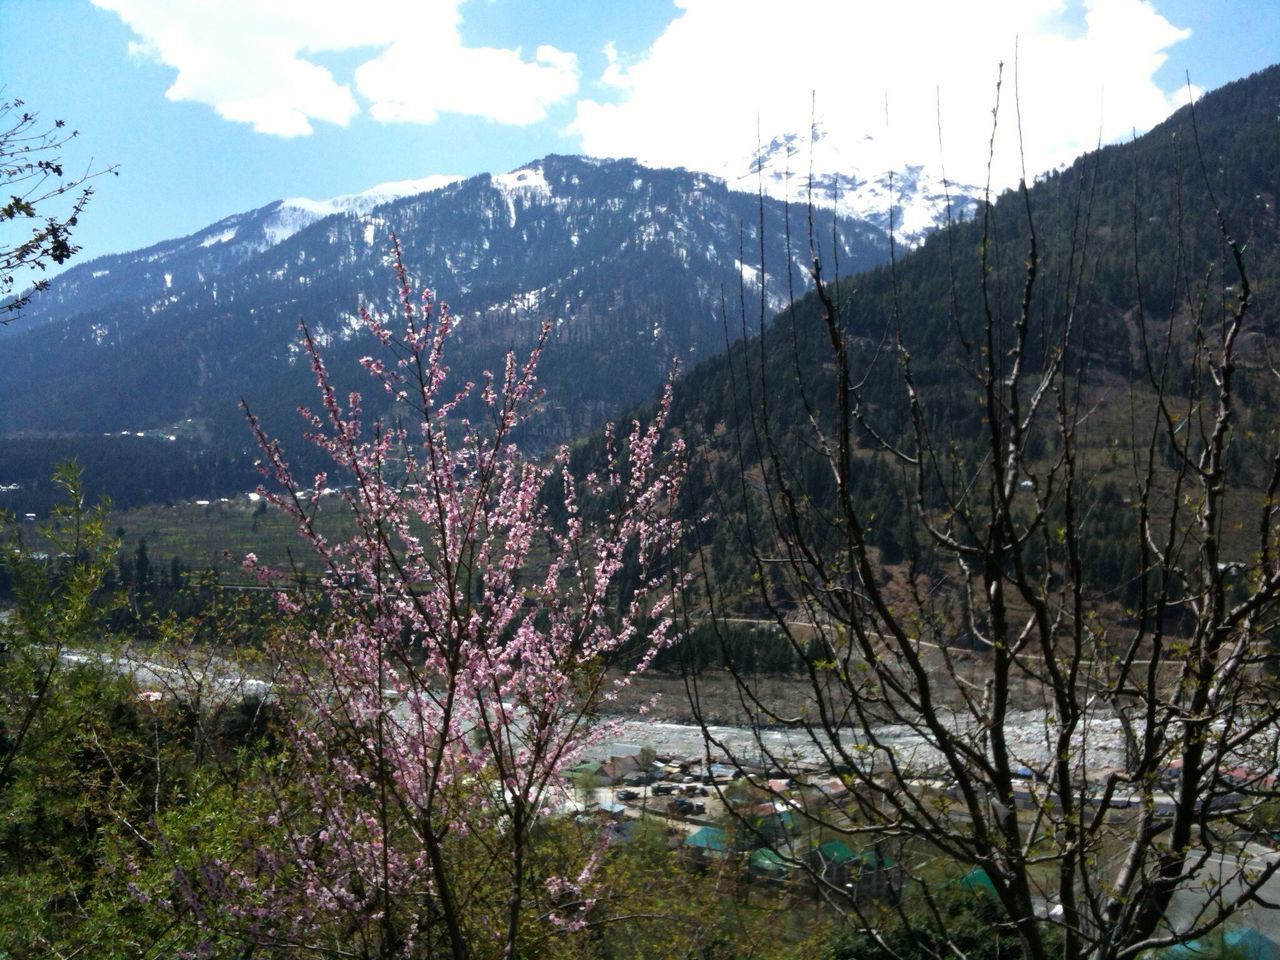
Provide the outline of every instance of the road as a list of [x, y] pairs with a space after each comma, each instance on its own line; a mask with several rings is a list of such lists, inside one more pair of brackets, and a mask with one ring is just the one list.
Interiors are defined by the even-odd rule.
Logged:
[[[1247, 871], [1264, 867], [1280, 858], [1280, 852], [1249, 843], [1239, 855], [1213, 855], [1206, 864], [1201, 876], [1203, 882], [1216, 887], [1221, 885], [1222, 898], [1229, 900], [1241, 894], [1242, 886], [1238, 879], [1241, 866]], [[1254, 929], [1280, 944], [1280, 895], [1280, 871], [1269, 879], [1260, 890], [1260, 896], [1270, 907], [1254, 903], [1244, 908], [1238, 920], [1233, 922], [1231, 926]], [[1208, 899], [1202, 884], [1180, 888], [1175, 894], [1165, 917], [1174, 930], [1181, 931], [1191, 928]]]

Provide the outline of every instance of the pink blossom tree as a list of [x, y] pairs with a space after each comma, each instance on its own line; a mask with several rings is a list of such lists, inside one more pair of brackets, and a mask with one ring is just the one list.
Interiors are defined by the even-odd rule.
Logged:
[[[568, 798], [563, 772], [598, 732], [596, 710], [676, 636], [674, 553], [681, 531], [670, 510], [683, 478], [683, 447], [663, 440], [669, 388], [653, 424], [608, 437], [599, 471], [577, 478], [565, 447], [542, 463], [522, 456], [513, 435], [537, 409], [536, 367], [550, 331], [545, 326], [524, 362], [509, 353], [502, 375], [451, 386], [446, 358], [455, 319], [426, 292], [415, 296], [395, 244], [399, 316], [385, 317], [365, 308], [359, 313], [381, 350], [360, 362], [391, 402], [393, 417], [366, 419], [357, 393], [340, 400], [314, 339], [302, 330], [322, 399], [319, 410], [303, 410], [312, 442], [334, 463], [332, 474], [296, 477], [279, 443], [248, 413], [275, 491], [263, 492], [294, 520], [323, 565], [322, 590], [331, 612], [317, 629], [284, 632], [281, 660], [299, 706], [293, 728], [293, 784], [278, 784], [273, 844], [179, 873], [179, 902], [202, 918], [215, 905], [223, 929], [267, 945], [362, 956], [515, 956], [529, 926], [558, 937], [581, 927], [591, 916], [592, 843], [543, 855], [539, 838], [553, 832]], [[320, 532], [321, 491], [337, 483], [354, 533], [337, 541]], [[624, 559], [641, 577], [625, 603], [619, 590]], [[311, 598], [281, 590], [281, 609], [295, 613]], [[551, 497], [564, 498], [557, 523], [547, 509]]]

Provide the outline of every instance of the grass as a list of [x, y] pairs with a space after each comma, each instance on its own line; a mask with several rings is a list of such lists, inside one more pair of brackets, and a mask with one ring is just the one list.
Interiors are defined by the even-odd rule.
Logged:
[[[110, 528], [120, 537], [125, 554], [131, 554], [140, 540], [146, 539], [148, 555], [154, 567], [161, 568], [175, 557], [195, 570], [215, 569], [226, 584], [240, 581], [239, 568], [245, 554], [252, 552], [266, 565], [284, 570], [293, 567], [313, 574], [320, 570], [317, 558], [290, 518], [244, 496], [205, 503], [188, 502], [171, 506], [155, 505], [112, 513]], [[343, 538], [354, 529], [341, 501], [332, 495], [323, 499], [319, 527], [328, 538]]]

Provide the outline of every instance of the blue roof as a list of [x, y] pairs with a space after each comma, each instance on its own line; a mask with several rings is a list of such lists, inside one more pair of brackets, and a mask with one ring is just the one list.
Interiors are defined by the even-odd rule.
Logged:
[[[1223, 945], [1234, 951], [1245, 960], [1280, 960], [1280, 946], [1264, 935], [1252, 929], [1238, 929], [1226, 932], [1222, 937]], [[1218, 955], [1218, 949], [1199, 940], [1192, 940], [1184, 943], [1175, 945], [1159, 952], [1160, 960], [1201, 960], [1206, 957]]]
[[1253, 929], [1240, 929], [1227, 932], [1223, 938], [1225, 944], [1229, 947], [1242, 953], [1246, 960], [1278, 960], [1280, 956], [1280, 946], [1264, 935]]
[[704, 849], [719, 852], [726, 852], [729, 848], [727, 835], [723, 829], [707, 826], [700, 829], [686, 838], [684, 842], [686, 846]]

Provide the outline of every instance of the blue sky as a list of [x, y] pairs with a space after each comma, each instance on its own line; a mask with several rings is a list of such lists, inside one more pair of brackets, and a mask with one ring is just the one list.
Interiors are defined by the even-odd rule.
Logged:
[[646, 162], [712, 170], [747, 156], [759, 136], [807, 129], [812, 91], [820, 120], [845, 157], [862, 166], [945, 160], [949, 176], [977, 182], [984, 173], [997, 64], [1005, 61], [1004, 118], [995, 179], [1006, 185], [1018, 176], [1008, 110], [1015, 56], [1029, 173], [1066, 162], [1095, 143], [1146, 130], [1185, 100], [1185, 74], [1203, 91], [1267, 66], [1280, 52], [1280, 0], [996, 0], [962, 3], [945, 0], [626, 0], [0, 0], [0, 85], [45, 119], [64, 118], [82, 134], [65, 156], [74, 169], [119, 164], [120, 177], [102, 179], [78, 235], [84, 258], [141, 247], [285, 196], [327, 198], [395, 180], [511, 169], [552, 151], [638, 157]]

